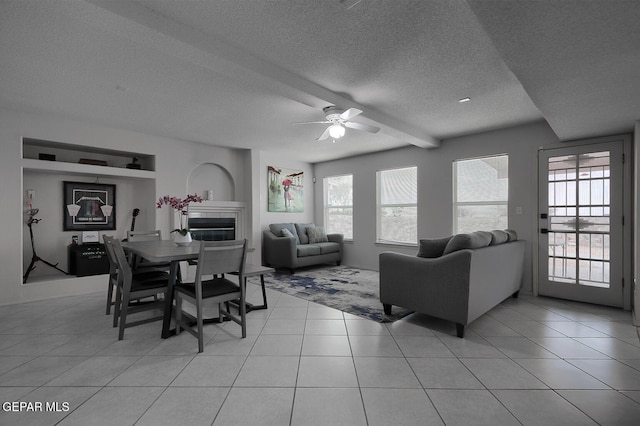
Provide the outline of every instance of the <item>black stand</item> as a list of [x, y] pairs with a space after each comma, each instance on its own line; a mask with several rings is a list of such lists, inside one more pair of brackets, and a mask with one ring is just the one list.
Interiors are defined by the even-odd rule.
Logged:
[[33, 223], [37, 223], [41, 220], [33, 218], [38, 211], [37, 209], [34, 209], [29, 212], [30, 217], [27, 222], [27, 225], [29, 228], [32, 250], [32, 259], [23, 277], [23, 283], [27, 282], [30, 272], [36, 268], [35, 263], [40, 261], [46, 265], [51, 267], [67, 275], [69, 274], [58, 267], [57, 264], [53, 264], [39, 257], [36, 253], [34, 242], [34, 238], [32, 226]]

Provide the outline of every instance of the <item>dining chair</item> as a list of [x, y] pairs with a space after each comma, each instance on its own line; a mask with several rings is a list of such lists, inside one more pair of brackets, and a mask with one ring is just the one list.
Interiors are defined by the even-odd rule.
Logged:
[[112, 244], [106, 243], [114, 238], [110, 236], [103, 235], [103, 240], [105, 244], [105, 250], [109, 262], [108, 283], [108, 288], [106, 310], [106, 314], [110, 315], [111, 311], [111, 307], [114, 303], [113, 298], [113, 290], [117, 287], [118, 279], [118, 268], [115, 256], [113, 253]]
[[[218, 304], [219, 314], [218, 320], [222, 321], [226, 317], [241, 325], [242, 337], [246, 338], [246, 316], [244, 271], [246, 260], [247, 239], [242, 240], [210, 241], [202, 241], [198, 258], [195, 280], [193, 283], [182, 283], [176, 284], [174, 293], [176, 302], [175, 310], [176, 330], [177, 335], [183, 329], [197, 337], [199, 352], [203, 351], [204, 342], [203, 335], [203, 300], [206, 299]], [[184, 299], [195, 305], [196, 313], [195, 317], [182, 309]], [[239, 300], [238, 306], [240, 318], [229, 312], [229, 301]], [[225, 278], [225, 274], [238, 274], [238, 283]], [[196, 325], [196, 330], [192, 329], [194, 320]], [[188, 323], [184, 318], [188, 318]]]
[[[161, 230], [147, 230], [145, 231], [127, 231], [127, 241], [131, 242], [146, 241], [156, 241], [162, 240], [162, 235]], [[150, 267], [165, 268], [169, 271], [170, 263], [167, 262], [159, 263], [150, 262], [144, 259], [141, 259], [134, 255], [131, 259], [130, 263], [133, 269], [135, 270], [141, 267]]]
[[146, 230], [144, 231], [127, 231], [127, 237], [128, 241], [141, 241], [158, 240], [162, 240], [162, 235], [161, 230]]
[[[125, 328], [143, 324], [163, 319], [162, 311], [165, 302], [156, 298], [157, 294], [164, 294], [165, 298], [170, 277], [167, 272], [155, 269], [149, 269], [135, 274], [128, 262], [120, 241], [112, 237], [103, 237], [107, 251], [113, 257], [117, 270], [115, 278], [111, 283], [111, 290], [115, 286], [116, 292], [114, 311], [114, 327], [119, 327], [119, 340], [123, 340]], [[161, 314], [134, 321], [127, 321], [128, 315], [136, 313], [160, 308]], [[155, 300], [148, 302], [140, 302], [133, 304], [132, 301], [153, 296]]]
[[[113, 299], [114, 294], [113, 289], [117, 288], [118, 276], [118, 268], [114, 253], [113, 252], [113, 244], [107, 244], [107, 241], [111, 241], [114, 237], [103, 235], [103, 240], [105, 244], [105, 250], [109, 264], [108, 281], [108, 288], [106, 306], [106, 314], [111, 315], [111, 308], [115, 303]], [[165, 273], [163, 268], [155, 268], [151, 267], [149, 268], [140, 268], [137, 270], [133, 271], [134, 277], [141, 279], [146, 279], [161, 276]], [[117, 325], [117, 317], [115, 321]]]

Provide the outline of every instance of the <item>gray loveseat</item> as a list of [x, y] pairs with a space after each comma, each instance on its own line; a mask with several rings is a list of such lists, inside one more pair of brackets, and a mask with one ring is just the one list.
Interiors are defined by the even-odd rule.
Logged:
[[326, 234], [323, 227], [317, 227], [311, 223], [280, 223], [269, 225], [269, 229], [263, 231], [263, 255], [265, 264], [272, 267], [288, 268], [293, 273], [296, 268], [332, 262], [340, 265], [343, 254], [343, 234]]
[[420, 240], [419, 253], [415, 256], [390, 252], [381, 253], [379, 257], [380, 287], [380, 298], [386, 314], [390, 314], [392, 305], [396, 305], [456, 323], [458, 337], [464, 337], [464, 327], [510, 296], [517, 297], [522, 282], [525, 246], [525, 242], [518, 239], [514, 231], [497, 231], [487, 232], [479, 231], [468, 234], [460, 234], [440, 239]]

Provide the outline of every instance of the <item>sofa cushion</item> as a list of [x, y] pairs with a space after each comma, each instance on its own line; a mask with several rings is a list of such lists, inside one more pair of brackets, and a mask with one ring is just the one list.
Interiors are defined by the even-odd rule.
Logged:
[[299, 239], [300, 244], [309, 244], [309, 239], [307, 234], [306, 229], [310, 227], [315, 227], [315, 223], [295, 223], [295, 228], [296, 228]]
[[313, 246], [316, 246], [320, 248], [320, 253], [323, 254], [338, 252], [340, 251], [340, 244], [333, 242], [320, 242], [322, 243], [313, 244]]
[[476, 231], [476, 232], [465, 234], [458, 234], [453, 236], [447, 244], [443, 252], [443, 255], [456, 251], [466, 249], [476, 249], [489, 246], [491, 239], [491, 233], [484, 231]]
[[319, 255], [321, 254], [321, 248], [317, 245], [303, 244], [305, 245], [298, 245], [297, 248], [297, 257], [303, 257]]
[[502, 230], [495, 230], [490, 232], [491, 234], [491, 240], [490, 245], [497, 245], [502, 244], [508, 241], [509, 236], [507, 232]]
[[295, 227], [292, 223], [278, 223], [276, 224], [271, 224], [270, 223], [269, 228], [274, 235], [278, 236], [282, 236], [282, 229], [285, 228], [289, 230], [296, 239], [297, 244], [299, 244], [300, 240]]
[[431, 258], [441, 257], [447, 244], [450, 241], [451, 237], [445, 237], [447, 238], [429, 239], [420, 239], [419, 244], [419, 249], [416, 257]]
[[313, 244], [318, 243], [327, 242], [329, 241], [326, 233], [323, 227], [307, 227], [306, 230], [309, 241], [309, 244]]
[[508, 242], [516, 241], [518, 238], [516, 231], [511, 229], [506, 229], [505, 231], [508, 235]]
[[290, 237], [295, 238], [295, 237], [291, 232], [290, 230], [286, 228], [282, 228], [281, 232], [281, 236], [284, 237]]

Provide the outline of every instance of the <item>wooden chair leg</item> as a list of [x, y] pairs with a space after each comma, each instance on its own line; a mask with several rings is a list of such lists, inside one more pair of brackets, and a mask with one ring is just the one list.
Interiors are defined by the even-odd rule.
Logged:
[[239, 308], [240, 315], [241, 319], [242, 337], [246, 339], [246, 280], [243, 282], [238, 282], [241, 287], [241, 292]]
[[115, 300], [114, 309], [113, 327], [117, 327], [121, 311], [122, 301], [122, 293], [119, 287], [116, 290], [116, 296]]
[[127, 314], [130, 300], [128, 293], [123, 299], [120, 307], [119, 330], [119, 337], [118, 335], [119, 340], [123, 340], [126, 323]]
[[110, 282], [109, 283], [108, 294], [106, 308], [106, 315], [109, 315], [111, 312], [111, 306], [113, 302], [112, 300], [113, 296], [113, 286], [111, 282], [111, 278], [109, 278]]
[[197, 320], [198, 341], [199, 353], [202, 353], [204, 344], [203, 343], [203, 313], [202, 302], [201, 300], [196, 302]]
[[240, 305], [241, 326], [242, 330], [242, 337], [246, 339], [246, 305], [244, 301], [242, 301]]

